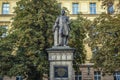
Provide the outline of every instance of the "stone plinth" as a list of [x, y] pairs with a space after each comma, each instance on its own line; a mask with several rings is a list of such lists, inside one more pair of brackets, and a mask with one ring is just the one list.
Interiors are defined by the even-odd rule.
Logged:
[[82, 64], [78, 67], [80, 67], [80, 70], [82, 74], [82, 80], [94, 80], [94, 70], [93, 65], [95, 64], [91, 63], [84, 63], [86, 64]]
[[47, 49], [48, 55], [49, 53], [49, 58], [48, 58], [50, 62], [50, 80], [73, 80], [73, 75], [72, 77], [73, 69], [73, 65], [72, 60], [73, 62], [73, 56], [74, 48], [66, 47], [54, 47]]

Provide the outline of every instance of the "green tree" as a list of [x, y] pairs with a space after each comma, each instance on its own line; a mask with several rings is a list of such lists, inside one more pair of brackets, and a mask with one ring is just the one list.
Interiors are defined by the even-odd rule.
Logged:
[[110, 6], [108, 5], [112, 3], [113, 4], [115, 0], [100, 0], [98, 1], [102, 1], [102, 6]]
[[[107, 13], [110, 14], [115, 13], [113, 12], [119, 12], [120, 10], [120, 0], [100, 0], [98, 1], [102, 1], [102, 5], [100, 5], [104, 7], [104, 9], [107, 9]], [[109, 10], [113, 8], [111, 8], [113, 5], [115, 6], [113, 10], [113, 11], [110, 12]], [[116, 5], [114, 4], [115, 2], [115, 1], [119, 3], [116, 3]], [[115, 10], [116, 7], [116, 11]]]
[[46, 48], [50, 47], [53, 42], [52, 37], [52, 27], [56, 17], [60, 11], [58, 5], [56, 1], [50, 0], [19, 0], [21, 1], [17, 2], [17, 7], [15, 7], [15, 16], [13, 19], [12, 27], [9, 31], [9, 35], [8, 33], [7, 37], [3, 38], [0, 43], [0, 75], [7, 76], [22, 76], [23, 78], [27, 78], [27, 80], [42, 80], [43, 76], [43, 74], [45, 74], [47, 73], [48, 65]]
[[103, 73], [111, 73], [115, 71], [116, 70], [120, 70], [120, 43], [120, 14], [115, 15], [111, 15], [103, 13], [99, 17], [95, 19], [91, 27], [90, 26], [88, 30], [89, 34], [90, 42], [89, 42], [93, 52], [93, 57], [92, 61], [95, 63], [95, 67], [103, 71]]
[[84, 18], [79, 14], [77, 18], [78, 19], [72, 20], [71, 21], [71, 28], [70, 41], [69, 42], [70, 46], [75, 48], [74, 61], [73, 65], [74, 63], [74, 68], [78, 70], [75, 71], [78, 71], [79, 65], [80, 64], [85, 62], [86, 58], [85, 51], [86, 53], [84, 46], [85, 42], [84, 44], [84, 41], [86, 37], [86, 29], [85, 28], [89, 26], [90, 22], [90, 20], [89, 20], [85, 18]]

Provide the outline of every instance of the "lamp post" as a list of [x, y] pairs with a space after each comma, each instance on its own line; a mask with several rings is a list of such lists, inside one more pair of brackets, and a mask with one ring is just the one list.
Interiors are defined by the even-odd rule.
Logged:
[[90, 68], [89, 64], [87, 68], [88, 70], [88, 75], [90, 75]]

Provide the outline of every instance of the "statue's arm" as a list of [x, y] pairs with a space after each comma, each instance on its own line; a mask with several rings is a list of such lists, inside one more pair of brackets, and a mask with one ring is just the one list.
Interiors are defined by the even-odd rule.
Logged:
[[59, 17], [58, 17], [55, 22], [54, 26], [53, 27], [53, 33], [55, 30], [58, 26], [59, 22]]
[[71, 30], [71, 29], [70, 25], [71, 23], [68, 16], [67, 19], [67, 24], [70, 30]]

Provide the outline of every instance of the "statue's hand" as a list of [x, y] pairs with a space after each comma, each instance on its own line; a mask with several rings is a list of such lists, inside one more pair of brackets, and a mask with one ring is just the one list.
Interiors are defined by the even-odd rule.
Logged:
[[55, 29], [53, 27], [52, 31], [55, 32]]
[[52, 31], [55, 32], [55, 27], [54, 25]]
[[53, 27], [52, 31], [55, 32], [55, 30], [59, 28], [59, 26], [55, 24]]

